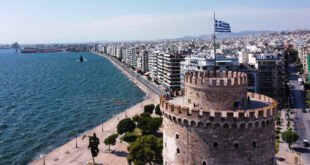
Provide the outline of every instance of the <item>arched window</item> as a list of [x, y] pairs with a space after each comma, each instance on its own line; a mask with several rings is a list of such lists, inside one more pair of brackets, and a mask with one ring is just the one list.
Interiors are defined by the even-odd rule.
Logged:
[[176, 139], [179, 139], [179, 134], [176, 134]]
[[203, 161], [202, 165], [207, 165], [206, 162], [207, 161]]
[[256, 148], [256, 143], [255, 140], [252, 144], [253, 148]]
[[238, 149], [239, 148], [239, 144], [237, 143], [235, 143], [234, 146], [235, 149]]
[[177, 153], [180, 153], [180, 149], [178, 147], [177, 149]]
[[218, 143], [216, 142], [213, 143], [213, 148], [217, 149], [218, 147]]

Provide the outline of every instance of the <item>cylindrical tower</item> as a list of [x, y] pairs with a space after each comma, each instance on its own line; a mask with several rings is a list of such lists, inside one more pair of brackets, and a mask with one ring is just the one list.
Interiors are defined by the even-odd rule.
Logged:
[[276, 115], [276, 108], [277, 104], [273, 99], [263, 95], [247, 92], [247, 78], [246, 74], [239, 72], [221, 72], [217, 71], [215, 75], [213, 72], [193, 72], [185, 74], [185, 96], [175, 98], [171, 100], [161, 99], [160, 105], [164, 115], [164, 127], [163, 131], [164, 141], [164, 145], [163, 156], [165, 165], [173, 165], [180, 164], [189, 165], [193, 164], [210, 165], [230, 165], [234, 164], [239, 165], [258, 165], [263, 164], [270, 165], [274, 163], [274, 157], [275, 153], [274, 144], [274, 119]]
[[247, 76], [245, 73], [228, 71], [222, 72], [217, 71], [214, 75], [214, 71], [209, 71], [205, 72], [191, 72], [185, 75], [185, 102], [188, 104], [210, 110], [220, 110], [218, 111], [226, 110], [230, 110], [240, 108], [245, 106], [247, 101]]

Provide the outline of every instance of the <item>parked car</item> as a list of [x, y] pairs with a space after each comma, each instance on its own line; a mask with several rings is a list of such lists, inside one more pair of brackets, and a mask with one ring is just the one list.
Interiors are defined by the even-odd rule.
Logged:
[[304, 139], [303, 140], [304, 147], [310, 147], [310, 142], [309, 144], [308, 140]]

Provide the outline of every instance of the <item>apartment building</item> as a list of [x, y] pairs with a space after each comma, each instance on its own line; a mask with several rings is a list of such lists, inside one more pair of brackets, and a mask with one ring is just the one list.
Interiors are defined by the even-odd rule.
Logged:
[[256, 55], [250, 54], [249, 59], [249, 65], [250, 65], [256, 69], [258, 74], [258, 92], [265, 95], [276, 98], [279, 102], [283, 102], [285, 98], [285, 67], [283, 54], [279, 52], [276, 52], [272, 53], [268, 53], [254, 54]]
[[162, 55], [163, 59], [163, 63], [162, 76], [163, 76], [162, 83], [165, 88], [170, 90], [171, 91], [176, 91], [180, 89], [180, 62], [184, 60], [185, 56], [186, 55], [174, 53], [166, 53]]

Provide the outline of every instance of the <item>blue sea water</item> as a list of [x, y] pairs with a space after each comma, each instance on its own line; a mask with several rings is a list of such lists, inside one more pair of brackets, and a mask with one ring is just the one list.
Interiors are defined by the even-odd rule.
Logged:
[[[144, 93], [124, 76], [118, 69], [106, 59], [90, 53], [71, 53], [67, 52], [38, 54], [15, 54], [14, 50], [0, 50], [0, 164], [13, 165], [26, 164], [41, 154], [47, 153], [53, 149], [65, 143], [69, 140], [108, 119], [114, 115], [143, 100]], [[81, 54], [87, 61], [83, 63], [77, 62]]]

